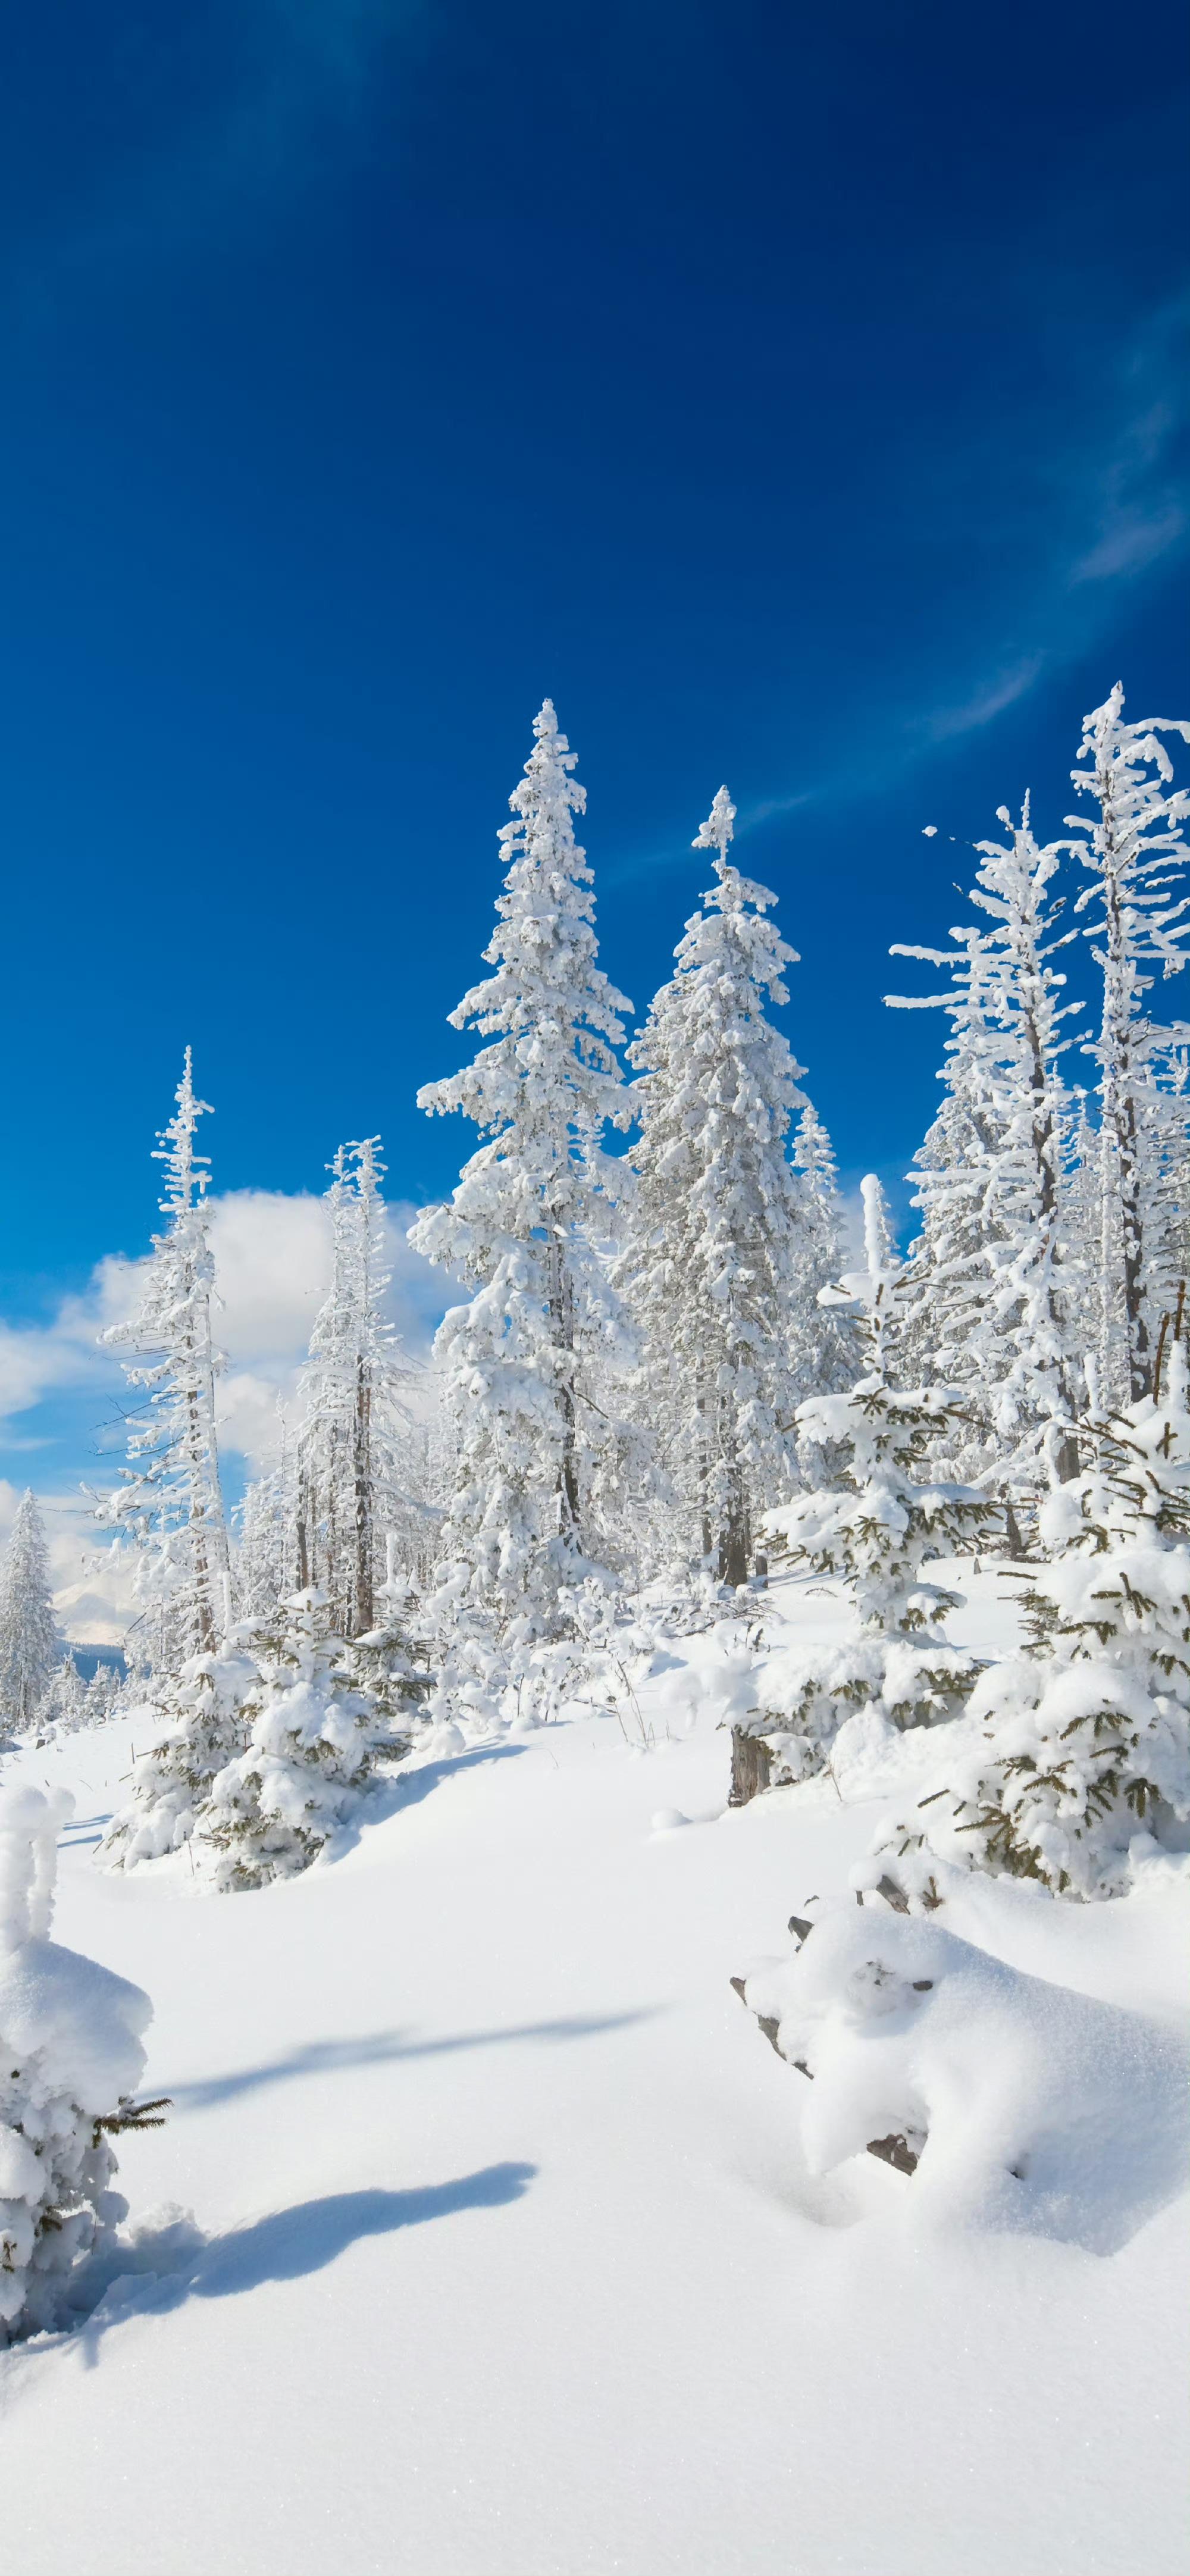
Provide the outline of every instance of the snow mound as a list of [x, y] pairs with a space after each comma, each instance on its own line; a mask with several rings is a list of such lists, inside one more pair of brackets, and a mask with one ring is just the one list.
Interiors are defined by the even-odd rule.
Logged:
[[145, 2065], [141, 2037], [152, 2015], [148, 1998], [134, 1985], [48, 1938], [52, 1915], [57, 1833], [74, 1808], [68, 1792], [43, 1793], [29, 1787], [9, 1792], [0, 1802], [0, 2339], [57, 2325], [68, 2318], [79, 2271], [101, 2236], [127, 2215], [127, 2203], [110, 2187], [117, 2165], [105, 2131], [133, 2092]]
[[747, 2006], [774, 2025], [778, 2052], [814, 2079], [801, 2103], [806, 2161], [819, 2174], [862, 2151], [874, 2137], [901, 2136], [920, 2160], [908, 2188], [916, 2218], [952, 2225], [1037, 2234], [1111, 2254], [1187, 2183], [1190, 2120], [1185, 2053], [1157, 2023], [1018, 1971], [925, 1918], [901, 1918], [869, 1908], [842, 1911], [818, 1924], [794, 1958], [757, 1967], [745, 1981]]

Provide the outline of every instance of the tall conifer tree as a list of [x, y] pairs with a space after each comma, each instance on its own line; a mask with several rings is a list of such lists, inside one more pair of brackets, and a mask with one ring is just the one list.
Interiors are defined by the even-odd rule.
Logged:
[[124, 1363], [129, 1382], [148, 1394], [144, 1408], [132, 1420], [123, 1486], [103, 1508], [103, 1515], [130, 1531], [141, 1551], [140, 1587], [155, 1608], [149, 1643], [156, 1669], [176, 1672], [191, 1654], [211, 1652], [226, 1623], [229, 1604], [229, 1551], [220, 1483], [213, 1384], [222, 1360], [213, 1350], [210, 1313], [213, 1277], [204, 1200], [210, 1177], [208, 1160], [193, 1149], [197, 1121], [210, 1107], [194, 1095], [191, 1050], [187, 1048], [174, 1113], [153, 1155], [165, 1164], [164, 1229], [155, 1238], [136, 1315], [104, 1333], [103, 1340], [137, 1355]]
[[923, 1228], [908, 1275], [912, 1294], [911, 1347], [928, 1352], [931, 1376], [961, 1391], [964, 1399], [958, 1456], [967, 1472], [998, 1470], [1010, 1489], [1047, 1482], [1042, 1450], [1048, 1439], [1065, 1475], [1078, 1466], [1070, 1425], [1080, 1408], [1078, 1260], [1069, 1237], [1065, 1186], [1074, 1113], [1058, 1067], [1069, 1044], [1063, 1025], [1077, 1005], [1063, 1000], [1065, 977], [1051, 961], [1078, 934], [1058, 931], [1052, 887], [1064, 844], [1036, 845], [1027, 800], [1019, 827], [999, 808], [1010, 839], [978, 844], [981, 864], [970, 897], [992, 926], [954, 930], [951, 951], [898, 946], [893, 952], [949, 967], [953, 990], [918, 1002], [889, 996], [893, 1008], [943, 1007], [951, 1018], [944, 1105], [917, 1160]]
[[755, 1515], [787, 1493], [795, 1470], [793, 1415], [820, 1338], [821, 1320], [801, 1272], [811, 1233], [788, 1146], [792, 1120], [806, 1105], [788, 1043], [766, 1016], [766, 1002], [788, 1001], [783, 972], [797, 957], [767, 916], [775, 897], [741, 875], [728, 857], [736, 811], [722, 787], [692, 846], [714, 851], [714, 882], [676, 951], [677, 972], [656, 996], [629, 1056], [640, 1072], [629, 1096], [641, 1133], [629, 1153], [638, 1183], [618, 1272], [644, 1340], [642, 1403], [676, 1491], [687, 1543], [714, 1557], [721, 1578], [736, 1585], [746, 1580]]
[[575, 760], [548, 699], [534, 723], [534, 747], [511, 802], [514, 818], [499, 834], [507, 866], [496, 931], [485, 955], [494, 973], [467, 993], [449, 1019], [457, 1029], [474, 1027], [487, 1042], [466, 1070], [422, 1089], [418, 1101], [432, 1115], [460, 1111], [477, 1125], [484, 1140], [466, 1165], [449, 1204], [425, 1212], [409, 1238], [427, 1258], [462, 1275], [474, 1293], [446, 1315], [435, 1344], [455, 1440], [455, 1483], [443, 1527], [438, 1573], [457, 1611], [526, 1635], [549, 1631], [557, 1597], [614, 1538], [604, 1504], [621, 1453], [617, 1429], [595, 1391], [618, 1332], [618, 1306], [599, 1255], [624, 1172], [601, 1151], [605, 1126], [627, 1122], [616, 1048], [624, 1036], [618, 1014], [628, 1006], [598, 967], [591, 874], [571, 819], [585, 809], [585, 792], [573, 777]]
[[1170, 1301], [1178, 1249], [1177, 1181], [1184, 1180], [1187, 1120], [1174, 1066], [1178, 1039], [1190, 1035], [1154, 1024], [1145, 1001], [1159, 967], [1165, 979], [1183, 970], [1190, 927], [1187, 898], [1178, 892], [1188, 854], [1181, 827], [1190, 811], [1190, 790], [1174, 790], [1172, 765], [1160, 736], [1173, 731], [1190, 741], [1190, 724], [1168, 720], [1125, 721], [1123, 689], [1118, 683], [1105, 703], [1086, 717], [1074, 785], [1096, 810], [1067, 818], [1080, 837], [1081, 862], [1095, 880], [1079, 897], [1075, 910], [1096, 913], [1087, 934], [1104, 978], [1100, 1038], [1091, 1050], [1099, 1067], [1101, 1403], [1135, 1403], [1151, 1391], [1156, 1336], [1161, 1314]]
[[315, 1588], [325, 1596], [333, 1629], [346, 1639], [356, 1639], [373, 1629], [386, 1566], [386, 1534], [392, 1518], [407, 1425], [402, 1392], [410, 1374], [383, 1306], [390, 1278], [385, 1258], [380, 1139], [375, 1137], [341, 1147], [335, 1158], [329, 1198], [332, 1224], [332, 1282], [314, 1328], [300, 1395], [305, 1417], [298, 1440], [296, 1577], [299, 1589]]
[[22, 1734], [33, 1728], [46, 1706], [64, 1652], [52, 1606], [45, 1529], [32, 1490], [27, 1490], [18, 1506], [0, 1580], [0, 1723]]

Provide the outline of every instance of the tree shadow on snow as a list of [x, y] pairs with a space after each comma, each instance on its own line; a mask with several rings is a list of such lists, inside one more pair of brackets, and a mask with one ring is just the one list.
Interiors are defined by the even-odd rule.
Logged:
[[[441, 2184], [398, 2190], [376, 2188], [333, 2194], [298, 2204], [204, 2242], [196, 2231], [167, 2225], [157, 2252], [151, 2232], [143, 2234], [129, 2250], [139, 2269], [106, 2281], [94, 2311], [82, 2325], [80, 2338], [88, 2367], [97, 2362], [102, 2334], [135, 2314], [171, 2312], [192, 2298], [233, 2298], [269, 2283], [299, 2279], [326, 2268], [356, 2242], [466, 2211], [504, 2207], [522, 2198], [538, 2169], [530, 2163], [506, 2161]], [[152, 2268], [155, 2253], [171, 2267], [163, 2272]]]
[[520, 2042], [561, 2042], [597, 2036], [651, 2016], [643, 2008], [605, 2016], [579, 2015], [534, 2024], [416, 2039], [398, 2030], [341, 2040], [329, 2039], [305, 2043], [273, 2061], [190, 2082], [164, 2082], [162, 2088], [177, 2111], [208, 2109], [265, 2086], [309, 2076]]
[[88, 1844], [98, 1844], [112, 1817], [112, 1810], [92, 1816], [72, 1818], [57, 1839], [58, 1850], [70, 1850]]
[[452, 1776], [487, 1764], [515, 1759], [527, 1749], [523, 1744], [497, 1742], [424, 1763], [419, 1768], [378, 1777], [368, 1789], [355, 1816], [348, 1819], [336, 1832], [333, 1845], [335, 1859], [360, 1842], [362, 1830], [420, 1803]]

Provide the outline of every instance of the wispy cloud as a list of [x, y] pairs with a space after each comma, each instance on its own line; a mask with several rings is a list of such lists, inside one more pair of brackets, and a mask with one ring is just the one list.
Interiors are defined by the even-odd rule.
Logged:
[[1071, 569], [1071, 584], [1125, 578], [1144, 571], [1179, 544], [1187, 531], [1187, 513], [1181, 504], [1172, 499], [1154, 510], [1127, 510]]
[[937, 710], [922, 721], [931, 742], [942, 742], [986, 726], [1008, 707], [1027, 695], [1045, 667], [1046, 655], [1036, 651], [980, 686], [961, 705]]
[[1068, 376], [1080, 400], [1058, 420], [1053, 398], [1022, 407], [1015, 418], [957, 439], [927, 477], [919, 460], [906, 467], [906, 493], [916, 471], [923, 538], [965, 550], [972, 566], [966, 605], [946, 643], [948, 664], [960, 675], [961, 688], [940, 698], [923, 650], [918, 656], [919, 705], [904, 704], [904, 675], [893, 671], [882, 715], [863, 709], [861, 758], [856, 760], [856, 717], [844, 710], [842, 752], [823, 734], [818, 775], [792, 793], [770, 792], [748, 805], [742, 828], [756, 829], [822, 797], [864, 797], [927, 762], [939, 748], [992, 724], [1048, 676], [1108, 634], [1126, 592], [1173, 563], [1190, 541], [1190, 507], [1185, 468], [1190, 392], [1183, 347], [1190, 306], [1183, 300], [1151, 312], [1104, 354], [1103, 333], [1071, 350]]
[[737, 817], [736, 836], [741, 837], [779, 816], [783, 816], [818, 802], [824, 790], [820, 785], [785, 794], [770, 796], [750, 803], [741, 809]]

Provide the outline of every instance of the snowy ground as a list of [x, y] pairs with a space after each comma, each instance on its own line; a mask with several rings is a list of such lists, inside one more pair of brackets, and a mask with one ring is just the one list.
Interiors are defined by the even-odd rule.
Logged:
[[[804, 2081], [770, 2052], [727, 1982], [762, 1953], [785, 1953], [789, 1911], [840, 1892], [888, 1797], [873, 1780], [821, 1781], [724, 1815], [728, 1755], [710, 1686], [723, 1632], [697, 1641], [639, 1694], [654, 1750], [632, 1750], [617, 1719], [594, 1714], [407, 1773], [391, 1811], [336, 1863], [264, 1894], [192, 1898], [185, 1874], [102, 1875], [90, 1855], [129, 1755], [126, 1723], [14, 1761], [8, 1775], [70, 1781], [80, 1804], [64, 1847], [56, 1936], [148, 1987], [156, 2008], [147, 2085], [175, 2099], [167, 2129], [122, 2141], [121, 2180], [138, 2218], [170, 2200], [191, 2208], [206, 2241], [162, 2277], [116, 2292], [82, 2335], [18, 2348], [0, 2364], [4, 2536], [23, 2576], [211, 2575], [574, 2576], [735, 2576], [1140, 2576], [1185, 2571], [1187, 2195], [1139, 2223], [1110, 2257], [1056, 2237], [922, 2225], [911, 2181], [866, 2157], [814, 2179], [800, 2149]], [[1171, 1885], [1114, 1905], [1067, 1907], [986, 1881], [946, 1914], [949, 1928], [1037, 1976], [1168, 2023], [1187, 1993], [1186, 1916]], [[955, 1629], [989, 1644], [1005, 1620], [985, 1575]], [[821, 1618], [823, 1604], [789, 1588], [770, 1595], [770, 1614]]]

